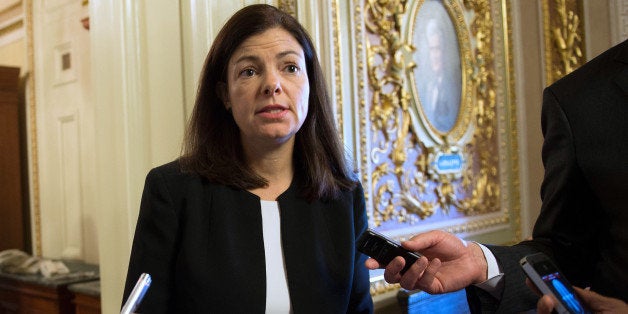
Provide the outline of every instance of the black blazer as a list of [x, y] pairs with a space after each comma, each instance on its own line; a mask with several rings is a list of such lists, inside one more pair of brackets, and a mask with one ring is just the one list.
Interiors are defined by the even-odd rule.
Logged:
[[624, 41], [548, 87], [544, 92], [542, 114], [542, 127], [544, 138], [542, 156], [546, 174], [541, 188], [542, 208], [534, 228], [532, 241], [526, 241], [512, 247], [490, 247], [505, 273], [505, 287], [500, 304], [490, 301], [491, 297], [474, 288], [468, 289], [470, 304], [478, 310], [479, 300], [489, 301], [484, 308], [505, 312], [514, 312], [536, 307], [537, 298], [525, 284], [525, 277], [518, 264], [519, 259], [527, 254], [542, 251], [553, 257], [564, 274], [572, 284], [581, 287], [589, 287], [598, 293], [628, 301], [628, 41]]
[[[257, 196], [248, 192], [210, 183], [200, 176], [182, 173], [176, 161], [151, 170], [146, 179], [130, 260], [124, 295], [125, 301], [140, 274], [145, 271], [153, 276], [153, 282], [139, 310], [144, 313], [263, 313], [265, 309], [266, 291], [265, 258], [262, 231], [260, 200]], [[341, 199], [327, 202], [319, 201], [309, 203], [298, 196], [298, 179], [278, 199], [281, 218], [281, 232], [289, 291], [294, 313], [369, 313], [373, 311], [368, 271], [363, 264], [366, 257], [355, 250], [355, 240], [367, 227], [364, 194], [360, 185], [352, 191], [345, 192]]]

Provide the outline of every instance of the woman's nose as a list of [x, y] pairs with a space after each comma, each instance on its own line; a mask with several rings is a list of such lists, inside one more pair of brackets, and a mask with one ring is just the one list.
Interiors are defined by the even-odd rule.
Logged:
[[263, 88], [263, 94], [269, 96], [281, 93], [282, 90], [280, 81], [277, 75], [273, 74], [269, 74], [269, 76], [267, 79]]

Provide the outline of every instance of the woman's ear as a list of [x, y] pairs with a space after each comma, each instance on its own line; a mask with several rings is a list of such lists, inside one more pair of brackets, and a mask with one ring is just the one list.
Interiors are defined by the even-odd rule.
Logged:
[[216, 93], [218, 97], [223, 103], [223, 106], [224, 104], [226, 110], [230, 112], [231, 110], [231, 105], [229, 100], [228, 89], [227, 84], [223, 82], [218, 82], [216, 86]]

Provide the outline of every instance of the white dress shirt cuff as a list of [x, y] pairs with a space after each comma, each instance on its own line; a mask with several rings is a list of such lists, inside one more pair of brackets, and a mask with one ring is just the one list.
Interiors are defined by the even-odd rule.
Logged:
[[500, 269], [495, 257], [491, 251], [485, 246], [477, 242], [475, 243], [479, 245], [483, 252], [487, 263], [487, 280], [481, 283], [475, 284], [475, 286], [489, 293], [498, 300], [501, 299], [501, 295], [503, 288], [503, 274]]

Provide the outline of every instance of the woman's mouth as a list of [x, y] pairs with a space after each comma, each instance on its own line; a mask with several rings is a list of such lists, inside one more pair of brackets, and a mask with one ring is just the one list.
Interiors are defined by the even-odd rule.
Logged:
[[266, 118], [274, 118], [274, 119], [283, 117], [288, 111], [286, 107], [278, 105], [270, 105], [264, 107], [256, 113]]

